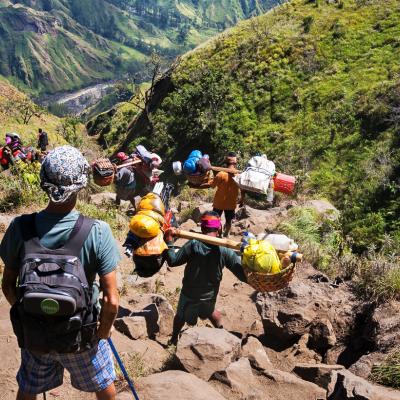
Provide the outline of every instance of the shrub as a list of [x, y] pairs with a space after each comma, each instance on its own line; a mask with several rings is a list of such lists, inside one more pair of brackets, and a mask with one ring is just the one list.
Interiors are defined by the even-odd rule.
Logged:
[[400, 351], [397, 351], [387, 357], [387, 358], [382, 364], [373, 366], [371, 375], [371, 379], [380, 384], [396, 388], [400, 388]]

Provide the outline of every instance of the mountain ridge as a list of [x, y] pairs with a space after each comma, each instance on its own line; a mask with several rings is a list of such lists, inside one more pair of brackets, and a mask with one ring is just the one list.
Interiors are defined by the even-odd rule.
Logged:
[[195, 1], [153, 0], [149, 1], [135, 0], [87, 0], [83, 2], [79, 0], [26, 0], [14, 1], [2, 0], [0, 4], [0, 37], [4, 46], [0, 49], [0, 74], [9, 79], [11, 83], [33, 94], [53, 93], [78, 89], [91, 84], [109, 80], [128, 74], [135, 74], [141, 72], [149, 56], [155, 51], [168, 58], [172, 58], [188, 50], [241, 19], [264, 12], [276, 4], [277, 0], [220, 0], [213, 2], [207, 0]]

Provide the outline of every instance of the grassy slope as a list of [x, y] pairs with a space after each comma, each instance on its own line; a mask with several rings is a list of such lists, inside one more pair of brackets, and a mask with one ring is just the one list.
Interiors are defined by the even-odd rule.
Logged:
[[61, 136], [56, 133], [61, 121], [59, 118], [47, 113], [42, 115], [41, 117], [32, 117], [28, 125], [24, 125], [20, 120], [4, 110], [7, 102], [11, 101], [15, 106], [22, 99], [27, 97], [4, 80], [0, 78], [0, 123], [2, 130], [2, 136], [0, 139], [0, 144], [4, 144], [4, 134], [7, 132], [16, 132], [20, 134], [24, 144], [36, 144], [37, 136], [37, 132], [39, 127], [43, 128], [49, 135], [49, 140], [52, 146], [59, 144], [64, 144], [65, 140]]
[[360, 250], [373, 243], [379, 244], [386, 240], [385, 233], [391, 232], [395, 240], [400, 240], [400, 210], [398, 202], [400, 161], [399, 140], [396, 133], [400, 119], [398, 109], [400, 105], [400, 11], [397, 1], [391, 0], [366, 2], [347, 0], [333, 4], [295, 0], [266, 15], [243, 23], [209, 44], [186, 57], [173, 75], [174, 90], [162, 103], [152, 118], [154, 129], [153, 134], [143, 134], [145, 141], [168, 160], [183, 159], [192, 148], [198, 147], [210, 153], [215, 160], [220, 160], [227, 149], [239, 150], [245, 159], [258, 151], [263, 151], [276, 161], [279, 169], [298, 176], [302, 192], [329, 197], [344, 211], [345, 233], [352, 236]]

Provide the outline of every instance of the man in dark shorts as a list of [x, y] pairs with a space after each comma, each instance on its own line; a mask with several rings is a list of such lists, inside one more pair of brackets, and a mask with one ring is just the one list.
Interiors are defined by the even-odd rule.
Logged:
[[[198, 318], [210, 320], [214, 327], [222, 329], [222, 315], [215, 307], [220, 284], [225, 266], [241, 281], [246, 282], [246, 278], [241, 265], [240, 257], [231, 250], [224, 247], [208, 244], [195, 240], [190, 240], [176, 254], [173, 249], [165, 250], [164, 255], [169, 266], [173, 267], [186, 264], [182, 288], [177, 311], [174, 321], [173, 331], [170, 343], [176, 344], [181, 330], [185, 324], [196, 325]], [[202, 215], [201, 224], [202, 232], [207, 235], [217, 237], [221, 229], [221, 221], [219, 215], [214, 212], [207, 212]], [[168, 245], [173, 244], [174, 229], [169, 229], [164, 236]]]
[[[239, 193], [241, 193], [241, 198], [240, 203], [243, 204], [244, 198], [244, 193], [240, 191], [240, 190], [233, 178], [235, 174], [226, 172], [219, 172], [210, 183], [210, 186], [217, 189], [213, 201], [213, 210], [221, 216], [225, 213], [225, 219], [224, 236], [229, 237], [230, 229], [231, 231], [232, 221], [235, 216], [235, 212], [238, 202]], [[225, 161], [226, 167], [235, 171], [237, 164], [237, 158], [235, 153], [229, 153]]]
[[48, 138], [48, 134], [40, 128], [39, 127], [38, 134], [38, 142], [37, 146], [42, 152], [46, 152], [47, 148], [48, 144], [49, 146]]

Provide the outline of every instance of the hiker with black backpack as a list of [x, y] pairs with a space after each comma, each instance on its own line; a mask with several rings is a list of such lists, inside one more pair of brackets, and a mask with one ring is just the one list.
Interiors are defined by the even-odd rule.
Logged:
[[37, 149], [38, 147], [41, 151], [42, 152], [46, 152], [47, 148], [47, 147], [49, 144], [48, 138], [48, 134], [40, 128], [38, 130], [38, 138]]
[[[41, 167], [41, 186], [50, 198], [48, 206], [40, 212], [15, 218], [7, 230], [0, 247], [0, 255], [5, 265], [1, 289], [11, 306], [11, 321], [21, 349], [21, 365], [17, 375], [19, 389], [16, 400], [30, 400], [41, 394], [60, 386], [63, 382], [64, 368], [70, 373], [72, 386], [81, 391], [95, 393], [98, 400], [113, 400], [116, 396], [114, 381], [116, 376], [110, 348], [107, 342], [117, 313], [119, 300], [116, 284], [116, 267], [120, 259], [119, 253], [109, 225], [103, 222], [85, 217], [74, 210], [77, 200], [77, 193], [88, 184], [89, 164], [78, 150], [70, 146], [63, 146], [49, 152]], [[103, 292], [101, 311], [98, 304], [99, 287], [95, 282], [95, 275], [99, 275], [100, 288]]]

